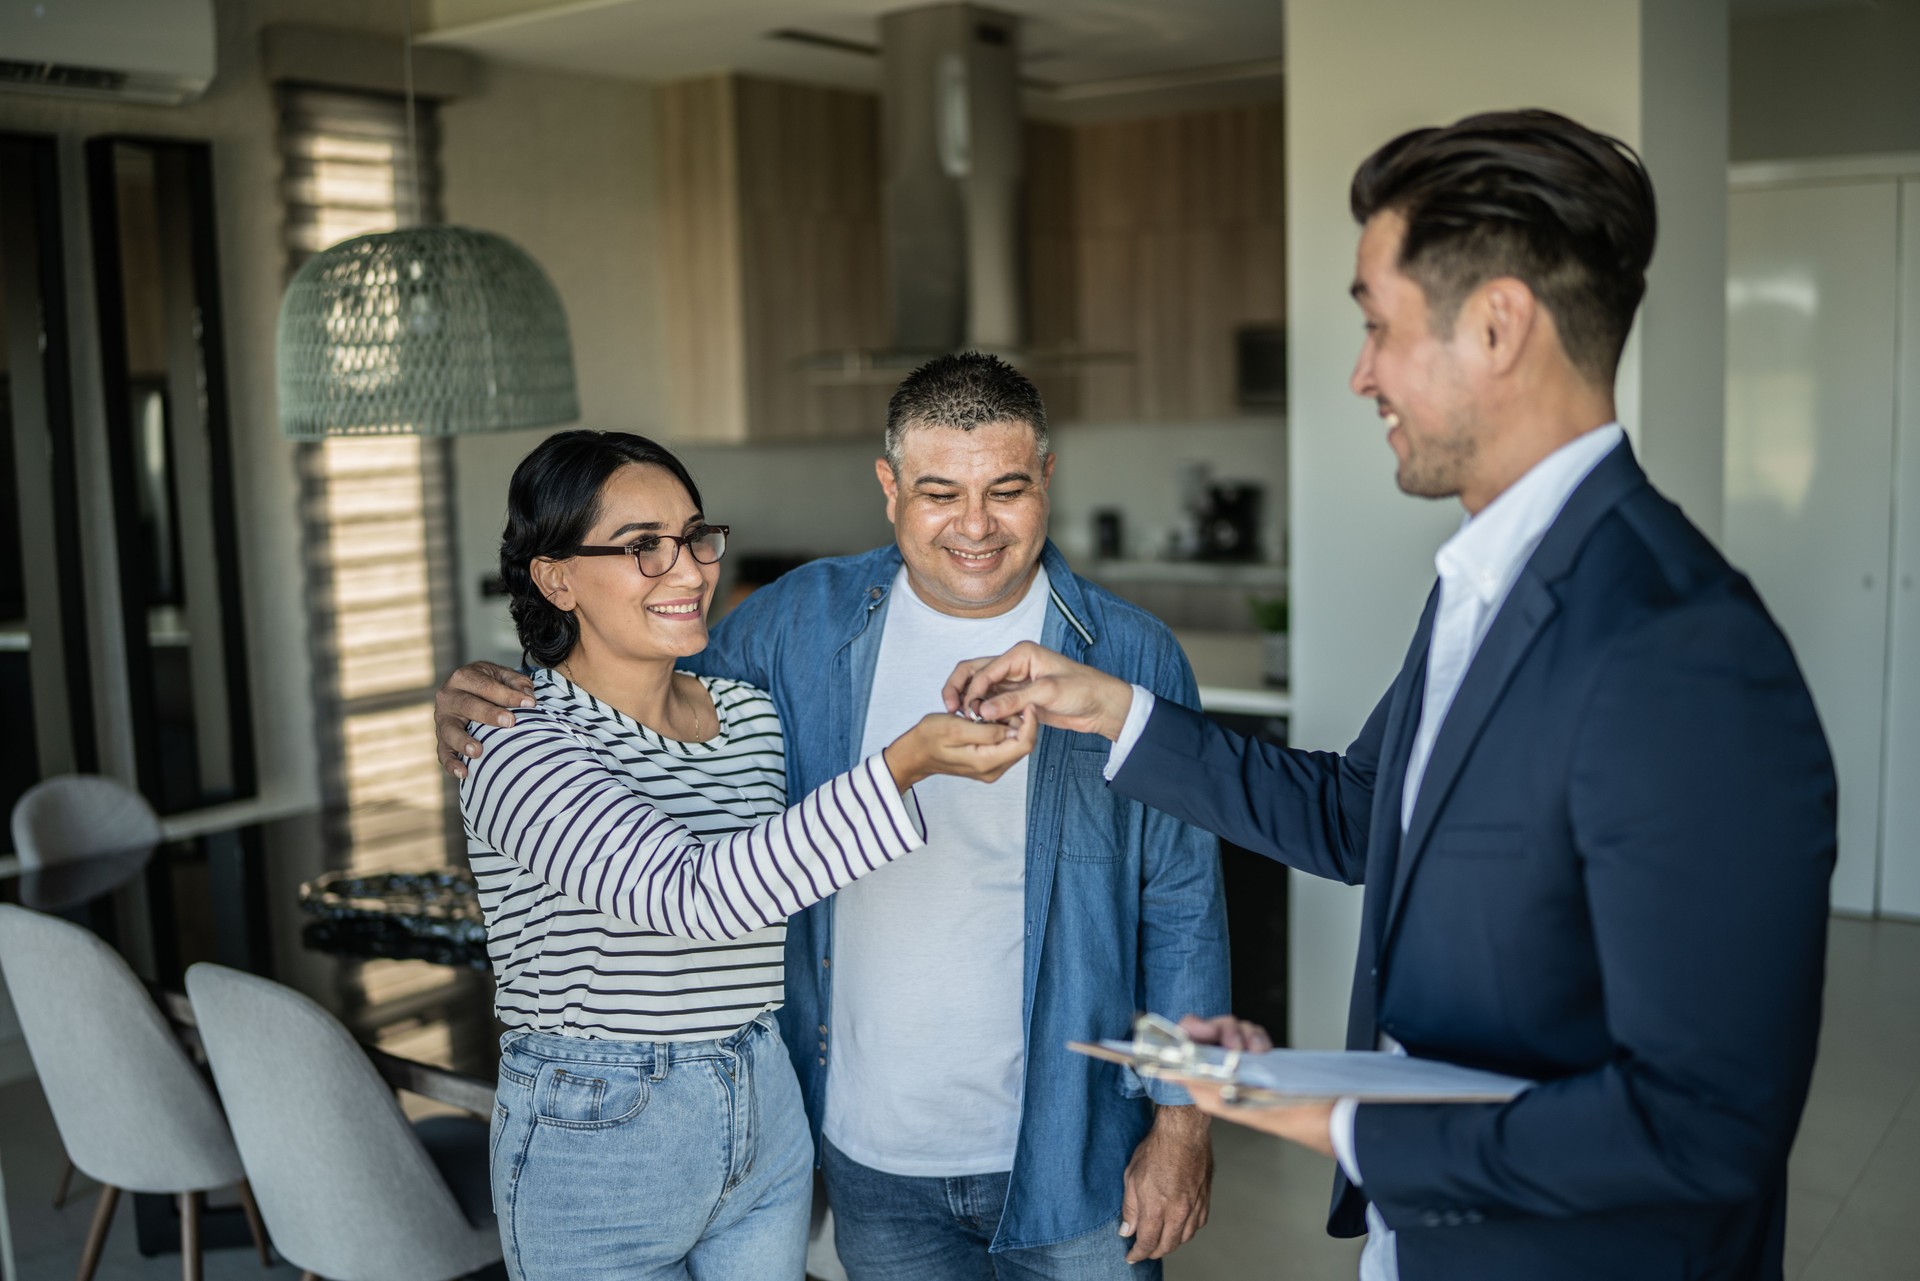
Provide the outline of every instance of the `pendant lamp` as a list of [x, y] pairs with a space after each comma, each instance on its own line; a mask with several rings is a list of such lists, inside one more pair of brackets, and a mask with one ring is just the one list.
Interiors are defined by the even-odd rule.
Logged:
[[[412, 434], [437, 436], [551, 425], [574, 421], [580, 415], [567, 321], [558, 294], [532, 257], [504, 237], [467, 227], [412, 226], [348, 239], [310, 258], [296, 273], [281, 304], [275, 341], [279, 412], [283, 436], [313, 441], [331, 435]], [[408, 133], [413, 135], [412, 45], [409, 11], [406, 66]], [[419, 208], [416, 159], [414, 206]]]
[[351, 238], [315, 255], [300, 268], [281, 303], [276, 348], [282, 434], [302, 441], [337, 435], [406, 433], [442, 436], [573, 422], [580, 415], [566, 318], [557, 292], [530, 256], [500, 235], [457, 226], [421, 226]]

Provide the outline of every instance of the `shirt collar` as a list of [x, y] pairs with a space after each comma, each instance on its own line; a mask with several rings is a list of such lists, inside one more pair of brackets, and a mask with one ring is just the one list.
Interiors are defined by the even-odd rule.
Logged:
[[1442, 580], [1463, 584], [1488, 605], [1498, 600], [1537, 546], [1573, 492], [1592, 469], [1624, 439], [1624, 429], [1615, 421], [1581, 434], [1540, 461], [1478, 513], [1468, 518], [1435, 554], [1435, 566]]

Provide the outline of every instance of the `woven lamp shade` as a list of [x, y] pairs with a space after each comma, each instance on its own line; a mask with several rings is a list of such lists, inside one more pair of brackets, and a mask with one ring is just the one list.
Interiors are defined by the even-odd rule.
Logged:
[[524, 251], [499, 235], [440, 224], [350, 238], [314, 256], [302, 266], [287, 289], [279, 314], [276, 357], [281, 431], [292, 439], [314, 440], [333, 435], [410, 434], [438, 436], [559, 424], [578, 419], [578, 401], [568, 329], [560, 298], [540, 268]]

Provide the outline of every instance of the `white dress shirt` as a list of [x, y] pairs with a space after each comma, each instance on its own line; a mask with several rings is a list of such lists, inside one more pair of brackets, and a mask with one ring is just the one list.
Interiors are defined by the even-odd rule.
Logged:
[[[1622, 427], [1616, 422], [1588, 431], [1540, 461], [1477, 514], [1468, 518], [1434, 555], [1441, 589], [1431, 636], [1421, 714], [1406, 769], [1401, 804], [1402, 835], [1407, 830], [1436, 738], [1474, 656], [1522, 569], [1576, 488], [1599, 462], [1625, 439]], [[1367, 1211], [1369, 1234], [1359, 1269], [1361, 1281], [1398, 1281], [1393, 1234], [1371, 1203]], [[1334, 1106], [1330, 1134], [1339, 1164], [1354, 1186], [1363, 1186], [1354, 1143], [1355, 1099], [1342, 1099]], [[1110, 780], [1117, 773], [1143, 731], [1153, 705], [1153, 695], [1135, 685], [1132, 704], [1104, 771]], [[1405, 1052], [1383, 1035], [1382, 1048]]]

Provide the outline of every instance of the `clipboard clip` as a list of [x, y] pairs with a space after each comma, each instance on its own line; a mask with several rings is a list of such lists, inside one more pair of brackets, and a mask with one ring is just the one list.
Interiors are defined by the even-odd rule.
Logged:
[[1231, 1084], [1235, 1079], [1241, 1056], [1240, 1050], [1226, 1050], [1221, 1061], [1213, 1062], [1202, 1057], [1200, 1046], [1174, 1022], [1160, 1015], [1145, 1011], [1136, 1017], [1131, 1051], [1137, 1061], [1137, 1069], [1151, 1073], [1156, 1069], [1190, 1077], [1222, 1081]]

